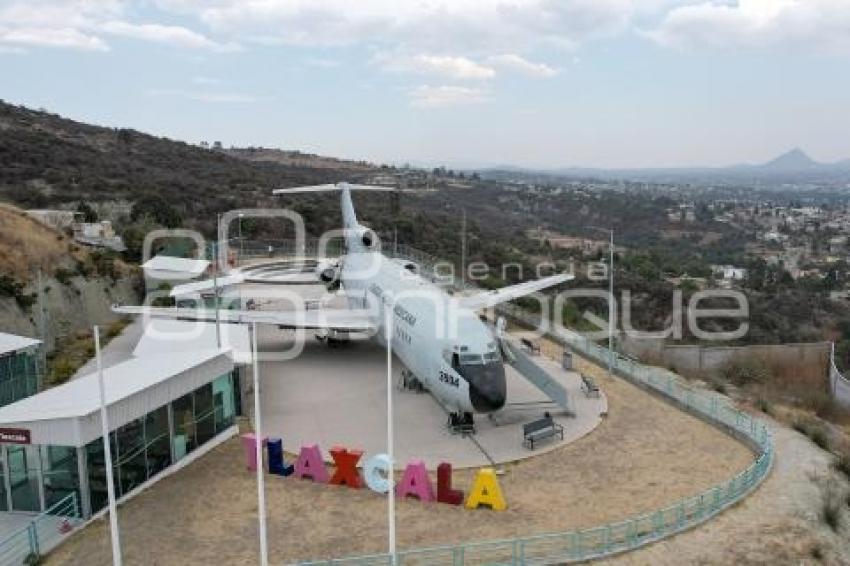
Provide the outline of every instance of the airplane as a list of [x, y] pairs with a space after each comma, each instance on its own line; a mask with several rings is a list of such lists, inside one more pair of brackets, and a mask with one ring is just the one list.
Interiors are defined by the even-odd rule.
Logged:
[[[116, 313], [196, 320], [217, 320], [221, 322], [270, 324], [285, 328], [318, 330], [330, 336], [346, 336], [350, 333], [367, 333], [385, 347], [388, 333], [392, 350], [418, 382], [432, 394], [449, 413], [452, 423], [473, 424], [474, 414], [490, 414], [502, 409], [506, 402], [506, 376], [499, 335], [482, 321], [476, 311], [570, 281], [573, 275], [559, 274], [490, 291], [480, 291], [467, 295], [451, 295], [419, 273], [415, 265], [387, 257], [381, 252], [379, 239], [372, 230], [358, 222], [351, 197], [353, 190], [391, 191], [395, 188], [339, 183], [273, 190], [273, 194], [340, 192], [345, 253], [338, 261], [320, 261], [314, 270], [315, 280], [329, 285], [342, 285], [349, 308], [326, 308], [290, 311], [258, 310], [216, 310], [215, 314], [190, 308], [130, 306], [113, 306]], [[170, 294], [177, 296], [210, 288], [218, 283], [207, 280], [175, 287]], [[238, 271], [221, 279], [227, 284], [236, 284], [246, 279]]]

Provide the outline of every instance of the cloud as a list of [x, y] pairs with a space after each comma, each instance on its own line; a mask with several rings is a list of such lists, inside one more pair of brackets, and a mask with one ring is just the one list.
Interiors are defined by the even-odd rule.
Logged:
[[109, 51], [109, 46], [99, 38], [72, 28], [50, 28], [32, 27], [4, 28], [0, 27], [0, 45], [4, 44], [34, 46], [66, 48], [94, 51]]
[[528, 76], [544, 78], [549, 78], [558, 74], [559, 70], [544, 63], [534, 63], [516, 54], [504, 54], [490, 57], [486, 60], [492, 65], [517, 72]]
[[239, 44], [232, 43], [222, 44], [214, 41], [201, 34], [180, 26], [174, 26], [155, 24], [135, 24], [123, 21], [109, 21], [98, 26], [100, 30], [113, 35], [195, 49], [207, 49], [220, 52], [236, 51], [240, 49]]
[[213, 77], [201, 76], [196, 76], [192, 78], [192, 82], [196, 84], [203, 85], [216, 85], [222, 83], [221, 79]]
[[458, 86], [444, 85], [437, 86], [421, 85], [409, 91], [412, 106], [426, 108], [440, 108], [481, 103], [490, 99], [484, 89]]
[[496, 73], [493, 68], [478, 63], [466, 57], [458, 56], [420, 54], [412, 55], [400, 53], [380, 53], [373, 57], [373, 62], [385, 70], [397, 72], [404, 72], [433, 75], [462, 80], [479, 80], [493, 78]]
[[128, 20], [131, 11], [130, 3], [120, 0], [5, 0], [0, 6], [0, 46], [19, 45], [76, 49], [94, 51], [106, 51], [110, 48], [102, 36], [107, 35], [127, 37], [189, 48], [214, 50], [220, 52], [238, 50], [238, 45], [232, 42], [220, 43], [185, 27], [152, 23], [134, 23]]
[[311, 67], [322, 68], [326, 69], [339, 67], [342, 64], [338, 61], [332, 59], [316, 57], [311, 57], [304, 60], [304, 64]]
[[191, 91], [179, 89], [150, 89], [145, 92], [146, 95], [160, 97], [172, 97], [207, 103], [244, 104], [250, 104], [274, 100], [271, 96], [258, 95], [247, 93], [218, 92]]
[[377, 0], [218, 0], [213, 3], [200, 0], [158, 0], [160, 8], [195, 17], [217, 33], [227, 34], [243, 42], [258, 41], [303, 46], [336, 46], [362, 43], [404, 48], [408, 52], [432, 53], [450, 51], [481, 55], [502, 51], [525, 51], [541, 44], [573, 48], [588, 38], [624, 29], [631, 17], [634, 0], [440, 0], [418, 1]]
[[642, 33], [662, 45], [688, 49], [702, 47], [725, 48], [765, 48], [788, 47], [835, 53], [850, 53], [850, 3], [845, 0], [739, 0], [736, 4], [709, 2], [676, 7], [670, 10], [656, 27]]

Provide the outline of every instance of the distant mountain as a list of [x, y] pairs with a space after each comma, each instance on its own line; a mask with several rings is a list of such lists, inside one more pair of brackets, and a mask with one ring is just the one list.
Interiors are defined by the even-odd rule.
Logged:
[[670, 183], [742, 184], [775, 185], [797, 184], [810, 185], [815, 184], [844, 187], [850, 184], [850, 158], [832, 163], [822, 163], [814, 160], [799, 148], [795, 148], [771, 160], [760, 164], [743, 164], [721, 167], [642, 168], [610, 169], [575, 167], [539, 170], [503, 166], [482, 171], [485, 177], [502, 179], [525, 175], [533, 179], [549, 177], [610, 179]]
[[824, 165], [813, 160], [800, 148], [795, 148], [787, 152], [760, 166], [763, 170], [780, 171], [795, 171], [818, 168]]

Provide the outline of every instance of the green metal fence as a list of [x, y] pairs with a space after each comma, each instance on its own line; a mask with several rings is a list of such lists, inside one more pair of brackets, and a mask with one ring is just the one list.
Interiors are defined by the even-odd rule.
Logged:
[[19, 566], [26, 563], [28, 557], [37, 557], [44, 554], [54, 547], [82, 521], [76, 492], [72, 492], [47, 510], [33, 518], [27, 525], [12, 533], [4, 535], [0, 540], [0, 566]]
[[[538, 565], [574, 562], [604, 557], [634, 549], [699, 525], [742, 499], [755, 489], [769, 473], [773, 460], [773, 446], [770, 432], [764, 423], [737, 409], [721, 396], [691, 387], [675, 374], [663, 369], [643, 365], [600, 346], [580, 335], [565, 329], [548, 328], [545, 335], [600, 365], [607, 365], [610, 355], [613, 372], [642, 387], [657, 393], [685, 410], [694, 414], [744, 442], [756, 452], [756, 459], [748, 468], [732, 478], [703, 492], [654, 511], [631, 517], [623, 521], [587, 529], [498, 540], [400, 551], [396, 555], [394, 564], [425, 565]], [[369, 566], [393, 564], [392, 557], [388, 553], [308, 562], [302, 563], [308, 565], [336, 564]], [[540, 317], [511, 305], [497, 308], [499, 313], [539, 329]]]

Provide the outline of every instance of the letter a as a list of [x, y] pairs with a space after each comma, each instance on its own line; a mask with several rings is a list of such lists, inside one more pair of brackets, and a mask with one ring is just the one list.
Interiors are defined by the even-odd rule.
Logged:
[[425, 465], [422, 460], [413, 460], [408, 464], [400, 481], [396, 488], [396, 494], [398, 498], [402, 499], [409, 495], [418, 498], [420, 501], [427, 502], [434, 500], [433, 487], [427, 473]]
[[328, 476], [318, 445], [313, 444], [302, 446], [299, 456], [295, 463], [294, 475], [299, 478], [310, 477], [314, 482], [325, 483], [328, 481]]
[[454, 505], [462, 504], [464, 495], [463, 491], [452, 489], [452, 467], [450, 463], [440, 463], [437, 469], [437, 502], [446, 503]]
[[503, 496], [494, 471], [492, 468], [484, 468], [479, 470], [474, 481], [465, 505], [468, 509], [474, 509], [483, 504], [488, 505], [494, 510], [505, 510], [507, 506]]

